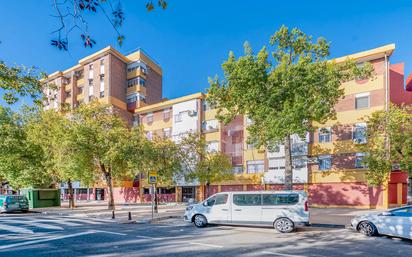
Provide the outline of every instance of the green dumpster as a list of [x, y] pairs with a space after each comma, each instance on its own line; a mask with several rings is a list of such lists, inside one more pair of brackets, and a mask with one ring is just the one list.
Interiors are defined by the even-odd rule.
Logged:
[[60, 190], [58, 189], [23, 189], [19, 191], [21, 192], [21, 194], [26, 196], [29, 202], [29, 208], [36, 208], [51, 207], [60, 206]]

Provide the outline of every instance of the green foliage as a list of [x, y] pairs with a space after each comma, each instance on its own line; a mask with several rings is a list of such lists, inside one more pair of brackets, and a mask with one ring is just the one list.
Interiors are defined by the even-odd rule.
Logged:
[[207, 143], [205, 139], [196, 134], [191, 134], [184, 138], [183, 138], [179, 145], [181, 149], [181, 160], [184, 166], [183, 175], [187, 181], [198, 181], [200, 184], [205, 185], [213, 183], [218, 183], [223, 181], [232, 179], [233, 175], [231, 163], [228, 157], [221, 152], [211, 153], [207, 151]]
[[[329, 53], [329, 44], [325, 39], [320, 38], [313, 42], [312, 37], [295, 28], [291, 30], [283, 26], [270, 38], [270, 44], [273, 49], [270, 56], [265, 46], [255, 56], [247, 42], [244, 47], [245, 54], [237, 59], [231, 51], [227, 61], [222, 64], [225, 80], [210, 79], [210, 84], [208, 100], [218, 108], [218, 119], [227, 123], [234, 119], [235, 115], [246, 115], [254, 122], [247, 127], [250, 135], [249, 142], [254, 142], [258, 147], [263, 146], [271, 148], [280, 143], [289, 142], [292, 134], [303, 136], [306, 132], [313, 130], [313, 122], [323, 123], [330, 119], [335, 118], [336, 113], [334, 107], [344, 93], [340, 83], [359, 77], [371, 77], [373, 70], [372, 65], [367, 64], [359, 68], [354, 61], [348, 60], [342, 63], [327, 60]], [[292, 172], [290, 147], [285, 147], [286, 165], [286, 179], [285, 184], [291, 186]]]
[[28, 132], [24, 125], [24, 118], [21, 114], [12, 112], [9, 108], [0, 107], [0, 177], [5, 180], [7, 180], [14, 189], [17, 189], [25, 187], [49, 187], [52, 181], [44, 166], [46, 159], [42, 150], [36, 143], [28, 139]]
[[374, 185], [380, 185], [388, 179], [393, 164], [399, 164], [401, 170], [408, 171], [412, 176], [412, 107], [408, 106], [399, 106], [391, 105], [389, 111], [380, 111], [374, 112], [367, 122], [367, 144], [362, 149], [369, 154], [365, 159], [369, 170], [367, 176], [369, 184]]
[[0, 61], [0, 89], [4, 90], [3, 98], [7, 104], [12, 104], [18, 101], [19, 97], [30, 96], [36, 103], [40, 103], [42, 96], [42, 91], [45, 86], [40, 82], [40, 78], [46, 77], [43, 73], [39, 74], [38, 70], [34, 67], [28, 68], [24, 66], [15, 66], [9, 67], [2, 61]]

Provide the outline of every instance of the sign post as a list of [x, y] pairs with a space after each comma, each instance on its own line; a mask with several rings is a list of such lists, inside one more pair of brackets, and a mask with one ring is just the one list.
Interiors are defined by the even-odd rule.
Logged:
[[154, 203], [156, 195], [156, 191], [155, 193], [156, 188], [155, 186], [157, 182], [157, 171], [150, 171], [148, 175], [148, 183], [151, 185], [150, 190], [152, 202], [152, 218], [153, 220], [154, 212]]

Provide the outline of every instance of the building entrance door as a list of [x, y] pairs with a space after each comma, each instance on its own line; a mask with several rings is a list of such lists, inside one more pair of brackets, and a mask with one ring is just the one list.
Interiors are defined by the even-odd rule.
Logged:
[[99, 200], [104, 200], [105, 192], [103, 188], [96, 188], [95, 200], [101, 201]]
[[196, 192], [196, 187], [182, 187], [182, 202], [188, 202], [193, 201], [195, 200]]

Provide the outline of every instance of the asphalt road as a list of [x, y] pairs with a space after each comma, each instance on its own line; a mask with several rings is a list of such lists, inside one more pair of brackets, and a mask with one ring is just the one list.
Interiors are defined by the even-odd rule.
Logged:
[[0, 216], [0, 257], [29, 256], [153, 256], [274, 256], [286, 257], [309, 256], [402, 256], [411, 256], [412, 248], [412, 241], [383, 237], [367, 238], [360, 234], [343, 229], [321, 228], [308, 228], [302, 229], [292, 234], [281, 234], [267, 228], [236, 227], [230, 226], [210, 226], [206, 228], [200, 229], [179, 220], [170, 220], [161, 224], [120, 224], [111, 220], [105, 220], [90, 218], [76, 218], [69, 216], [18, 215]]

